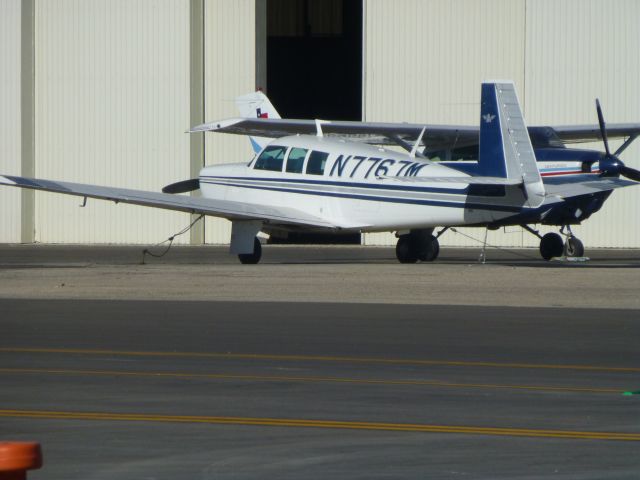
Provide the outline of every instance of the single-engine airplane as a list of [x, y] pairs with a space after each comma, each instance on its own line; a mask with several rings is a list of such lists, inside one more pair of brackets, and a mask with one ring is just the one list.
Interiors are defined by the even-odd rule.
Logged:
[[[250, 162], [205, 166], [196, 178], [164, 186], [163, 193], [0, 175], [0, 184], [227, 218], [233, 223], [230, 250], [243, 263], [259, 263], [262, 248], [256, 234], [284, 235], [298, 231], [363, 232], [397, 232], [396, 257], [402, 264], [436, 260], [439, 252], [438, 237], [451, 226], [473, 226], [489, 228], [518, 225], [540, 238], [540, 255], [546, 260], [561, 256], [583, 256], [583, 243], [571, 233], [571, 225], [579, 224], [599, 210], [614, 189], [640, 183], [640, 171], [624, 165], [618, 156], [640, 135], [640, 124], [616, 124], [606, 128], [599, 102], [595, 100], [599, 125], [554, 127], [526, 127], [513, 81], [494, 81], [481, 84], [480, 127], [365, 122], [281, 119], [266, 96], [260, 91], [237, 98], [242, 117], [198, 125], [189, 131], [249, 135], [256, 154]], [[606, 152], [566, 148], [566, 144], [592, 141], [602, 139]], [[566, 241], [557, 233], [540, 234], [531, 225], [558, 225]], [[627, 138], [614, 154], [610, 153], [607, 137]], [[201, 189], [202, 197], [175, 195]], [[389, 145], [400, 145], [406, 152], [389, 149]], [[471, 161], [454, 161], [460, 158], [475, 158]]]

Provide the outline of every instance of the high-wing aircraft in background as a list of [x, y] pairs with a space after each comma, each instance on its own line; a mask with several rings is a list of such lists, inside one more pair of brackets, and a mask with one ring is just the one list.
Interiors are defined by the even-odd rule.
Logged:
[[[261, 245], [256, 236], [260, 231], [276, 236], [298, 231], [364, 232], [392, 231], [397, 234], [396, 256], [401, 263], [436, 260], [439, 250], [438, 236], [451, 226], [473, 226], [494, 229], [517, 224], [540, 238], [540, 254], [545, 260], [560, 256], [583, 256], [583, 244], [571, 233], [571, 225], [578, 224], [597, 212], [614, 189], [640, 183], [640, 171], [625, 166], [618, 157], [640, 134], [640, 124], [617, 124], [606, 127], [600, 106], [596, 100], [599, 126], [526, 127], [513, 82], [499, 81], [482, 83], [479, 127], [389, 123], [280, 119], [267, 97], [259, 91], [237, 99], [243, 117], [195, 126], [190, 132], [212, 132], [248, 135], [257, 154], [248, 162], [203, 167], [198, 178], [167, 185], [161, 193], [1, 175], [0, 184], [221, 217], [232, 221], [231, 253], [238, 254], [241, 263], [257, 263], [261, 257]], [[599, 140], [603, 140], [605, 152], [566, 148], [566, 144]], [[535, 224], [558, 226], [566, 241], [557, 233], [538, 234]], [[614, 154], [610, 152], [607, 137], [627, 138]], [[174, 195], [200, 189], [203, 197]], [[388, 149], [389, 145], [400, 145], [406, 153]]]

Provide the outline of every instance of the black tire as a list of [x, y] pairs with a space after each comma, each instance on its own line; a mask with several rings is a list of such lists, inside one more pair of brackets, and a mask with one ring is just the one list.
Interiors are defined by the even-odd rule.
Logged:
[[568, 237], [564, 247], [564, 252], [565, 256], [570, 257], [584, 257], [584, 247], [582, 242], [576, 237], [570, 236], [572, 237]]
[[556, 233], [547, 233], [542, 237], [539, 250], [541, 255], [543, 259], [547, 260], [547, 261], [554, 257], [558, 257], [562, 256], [564, 248], [564, 243], [561, 236]]
[[413, 243], [409, 235], [403, 235], [399, 237], [396, 247], [396, 257], [400, 263], [416, 263], [418, 259]]
[[417, 256], [420, 261], [429, 262], [436, 260], [439, 254], [439, 243], [438, 239], [434, 235], [430, 235], [421, 247]]
[[257, 237], [254, 240], [254, 249], [253, 253], [249, 254], [239, 254], [238, 257], [242, 264], [256, 264], [260, 261], [261, 257], [262, 249], [260, 242]]

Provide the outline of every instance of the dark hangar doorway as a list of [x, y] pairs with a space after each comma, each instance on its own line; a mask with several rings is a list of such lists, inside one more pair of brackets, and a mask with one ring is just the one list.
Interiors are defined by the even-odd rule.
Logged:
[[267, 93], [283, 118], [319, 118], [331, 120], [362, 120], [362, 37], [363, 9], [362, 2], [357, 0], [267, 0]]
[[[342, 120], [362, 120], [363, 2], [356, 0], [266, 0], [266, 91], [273, 104], [283, 118]], [[304, 243], [360, 243], [360, 235], [318, 235], [297, 234], [288, 236], [287, 242]]]

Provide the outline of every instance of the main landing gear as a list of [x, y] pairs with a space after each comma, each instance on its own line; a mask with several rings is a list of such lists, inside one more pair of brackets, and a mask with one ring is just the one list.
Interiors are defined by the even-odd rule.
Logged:
[[238, 258], [242, 264], [256, 264], [260, 261], [262, 252], [262, 248], [259, 239], [255, 236], [254, 243], [254, 249], [252, 253], [244, 254], [238, 254]]
[[396, 254], [397, 258], [400, 263], [415, 263], [419, 260], [425, 262], [429, 262], [433, 261], [438, 257], [439, 251], [439, 243], [437, 237], [433, 235], [433, 229], [427, 229], [425, 230], [412, 230], [407, 234], [399, 235], [396, 247]]
[[[581, 241], [573, 235], [570, 226], [563, 226], [560, 230], [560, 234], [556, 233], [548, 233], [541, 237], [537, 231], [526, 225], [521, 225], [524, 229], [540, 238], [540, 245], [539, 250], [543, 259], [548, 260], [554, 257], [559, 257], [563, 256], [570, 257], [582, 257], [584, 254], [584, 247]], [[561, 234], [567, 237], [566, 241], [563, 241]]]

